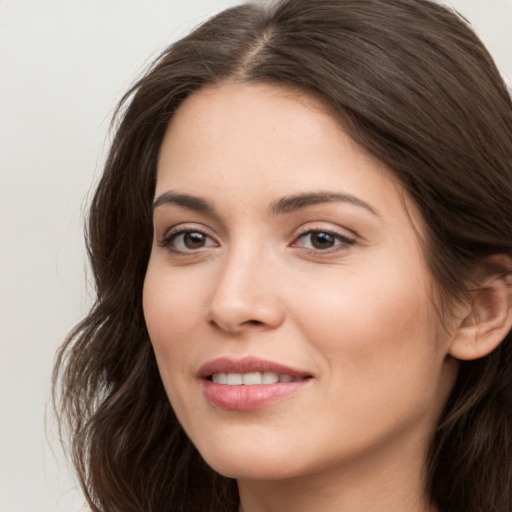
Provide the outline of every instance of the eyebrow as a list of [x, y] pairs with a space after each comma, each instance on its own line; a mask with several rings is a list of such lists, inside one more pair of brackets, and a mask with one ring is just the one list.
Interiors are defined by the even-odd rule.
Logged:
[[292, 213], [316, 205], [325, 203], [342, 202], [351, 204], [365, 209], [373, 214], [378, 216], [377, 212], [374, 208], [364, 201], [350, 194], [342, 193], [320, 192], [306, 193], [284, 197], [272, 203], [270, 207], [270, 212], [276, 215]]
[[212, 205], [205, 200], [201, 198], [187, 194], [175, 193], [171, 191], [168, 191], [157, 197], [153, 204], [153, 211], [160, 206], [168, 204], [174, 204], [189, 209], [212, 214], [216, 212]]
[[[325, 203], [342, 202], [351, 204], [365, 209], [373, 214], [378, 216], [377, 211], [367, 203], [359, 198], [350, 194], [342, 193], [320, 192], [315, 192], [311, 193], [303, 193], [284, 197], [271, 203], [269, 209], [270, 213], [274, 215], [284, 215], [305, 209], [309, 207]], [[215, 208], [206, 200], [196, 196], [168, 191], [157, 197], [153, 204], [153, 210], [163, 205], [174, 204], [189, 209], [205, 213], [215, 214]]]

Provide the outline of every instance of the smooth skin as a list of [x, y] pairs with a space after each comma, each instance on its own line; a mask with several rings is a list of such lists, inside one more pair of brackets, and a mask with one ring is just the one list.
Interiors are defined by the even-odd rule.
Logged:
[[[159, 155], [154, 214], [154, 241], [144, 288], [144, 313], [165, 389], [183, 427], [209, 465], [221, 474], [238, 479], [242, 512], [296, 511], [335, 512], [424, 512], [433, 510], [424, 497], [426, 455], [433, 432], [456, 377], [457, 363], [450, 355], [465, 333], [464, 311], [454, 314], [443, 328], [433, 305], [435, 291], [417, 236], [422, 233], [422, 220], [415, 207], [387, 169], [355, 143], [342, 129], [342, 124], [319, 98], [296, 90], [268, 85], [226, 83], [201, 90], [186, 100], [171, 121]], [[208, 402], [197, 374], [200, 366], [218, 357], [239, 358], [250, 356], [273, 361], [307, 372], [312, 377], [299, 391], [266, 407], [249, 411], [224, 410]]]

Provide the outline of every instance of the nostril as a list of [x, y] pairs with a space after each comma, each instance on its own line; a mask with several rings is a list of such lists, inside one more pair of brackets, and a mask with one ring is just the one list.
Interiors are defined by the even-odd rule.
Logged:
[[235, 299], [229, 300], [217, 297], [216, 299], [211, 301], [206, 312], [208, 322], [210, 326], [227, 332], [235, 333], [242, 329], [256, 330], [277, 328], [283, 320], [283, 312], [281, 304], [273, 298], [271, 303], [257, 303], [256, 298], [252, 301]]
[[243, 322], [243, 323], [247, 325], [251, 325], [258, 326], [263, 325], [263, 322], [256, 320], [250, 320]]
[[214, 328], [232, 332], [237, 332], [241, 329], [261, 328], [266, 326], [265, 322], [257, 320], [247, 320], [240, 323], [231, 325], [229, 322], [219, 322], [214, 319], [210, 319], [209, 324]]

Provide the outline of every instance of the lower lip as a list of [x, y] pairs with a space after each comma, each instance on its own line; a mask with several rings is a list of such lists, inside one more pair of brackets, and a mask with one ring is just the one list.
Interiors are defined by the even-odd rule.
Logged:
[[220, 408], [230, 410], [249, 410], [263, 408], [296, 393], [308, 383], [310, 379], [305, 379], [292, 382], [261, 385], [228, 385], [215, 383], [209, 380], [204, 380], [203, 385], [204, 393], [207, 399], [214, 405]]

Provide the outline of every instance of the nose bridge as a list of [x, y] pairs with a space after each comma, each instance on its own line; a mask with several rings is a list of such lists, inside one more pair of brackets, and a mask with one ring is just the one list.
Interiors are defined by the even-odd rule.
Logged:
[[228, 250], [219, 273], [211, 298], [209, 306], [209, 320], [225, 331], [235, 332], [241, 329], [258, 327], [275, 328], [283, 321], [283, 305], [278, 296], [275, 280], [271, 277], [277, 275], [276, 261], [261, 245], [254, 240], [245, 239], [232, 245]]

